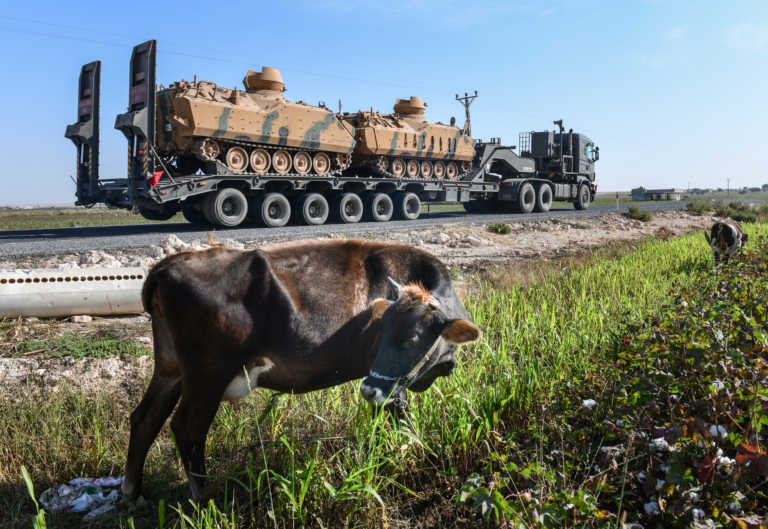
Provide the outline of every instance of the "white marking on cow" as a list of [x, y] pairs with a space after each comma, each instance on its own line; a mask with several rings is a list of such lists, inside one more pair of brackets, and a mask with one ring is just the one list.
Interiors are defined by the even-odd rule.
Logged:
[[269, 358], [264, 358], [264, 365], [251, 367], [247, 374], [243, 372], [235, 376], [228, 385], [223, 395], [222, 400], [227, 400], [231, 402], [235, 402], [240, 399], [248, 395], [252, 390], [258, 386], [258, 377], [262, 374], [267, 372], [274, 367], [274, 363]]

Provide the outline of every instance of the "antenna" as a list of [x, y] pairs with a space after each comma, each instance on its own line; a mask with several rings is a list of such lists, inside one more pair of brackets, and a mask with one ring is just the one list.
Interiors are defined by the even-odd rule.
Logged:
[[469, 108], [473, 101], [478, 95], [477, 91], [475, 90], [473, 95], [469, 95], [465, 92], [464, 97], [460, 97], [456, 93], [456, 100], [460, 102], [464, 105], [466, 118], [464, 128], [464, 132], [469, 136], [471, 136], [470, 113]]

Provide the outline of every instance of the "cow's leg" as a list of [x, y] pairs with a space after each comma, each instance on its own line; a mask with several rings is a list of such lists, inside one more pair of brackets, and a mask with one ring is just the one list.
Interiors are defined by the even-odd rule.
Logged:
[[181, 387], [181, 381], [178, 375], [162, 375], [156, 371], [142, 400], [131, 415], [131, 429], [125, 476], [121, 489], [126, 499], [134, 500], [140, 495], [144, 463], [148, 452], [158, 433], [179, 399]]
[[180, 404], [171, 421], [171, 426], [184, 467], [188, 477], [193, 499], [198, 500], [204, 495], [206, 482], [205, 451], [205, 443], [208, 431], [218, 409], [221, 398], [224, 391], [224, 385], [211, 385], [210, 380], [201, 380], [194, 384], [187, 385], [185, 379], [185, 386]]

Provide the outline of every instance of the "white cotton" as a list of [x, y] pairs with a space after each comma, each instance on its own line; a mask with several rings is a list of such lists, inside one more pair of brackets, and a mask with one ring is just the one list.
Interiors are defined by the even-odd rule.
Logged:
[[595, 400], [591, 399], [584, 399], [582, 403], [582, 407], [589, 409], [593, 408], [597, 403]]

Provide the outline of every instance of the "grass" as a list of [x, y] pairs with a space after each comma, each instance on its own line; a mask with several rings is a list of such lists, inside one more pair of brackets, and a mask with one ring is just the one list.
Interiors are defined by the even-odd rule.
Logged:
[[[186, 500], [187, 490], [173, 444], [165, 430], [151, 448], [145, 471], [145, 491], [151, 503], [102, 521], [104, 527], [158, 527], [160, 498], [166, 527], [183, 527], [467, 527], [513, 521], [527, 527], [616, 527], [623, 509], [631, 522], [641, 518], [646, 491], [636, 477], [643, 464], [650, 480], [678, 463], [647, 453], [648, 438], [665, 415], [676, 418], [669, 402], [674, 392], [681, 402], [693, 398], [690, 411], [710, 402], [688, 389], [700, 372], [684, 371], [688, 363], [664, 364], [680, 357], [653, 347], [676, 343], [672, 333], [682, 324], [685, 331], [706, 333], [718, 327], [732, 344], [747, 323], [759, 331], [765, 320], [740, 319], [737, 302], [753, 299], [751, 309], [768, 306], [765, 282], [746, 283], [736, 298], [720, 298], [724, 313], [679, 324], [673, 319], [686, 299], [691, 311], [701, 311], [725, 270], [713, 277], [711, 257], [703, 237], [695, 235], [668, 241], [649, 241], [622, 255], [600, 255], [588, 264], [557, 268], [523, 284], [480, 281], [479, 291], [465, 304], [484, 333], [483, 341], [461, 350], [457, 370], [422, 394], [411, 394], [410, 428], [373, 415], [353, 383], [304, 395], [277, 395], [257, 391], [236, 408], [223, 404], [208, 435], [209, 470], [213, 477], [214, 504], [193, 505]], [[82, 394], [77, 388], [21, 399], [7, 395], [0, 398], [0, 430], [5, 438], [0, 461], [0, 526], [30, 527], [36, 512], [20, 473], [25, 465], [38, 492], [76, 476], [122, 474], [128, 434], [127, 416], [147, 382], [138, 383], [123, 394]], [[749, 385], [738, 387], [725, 380], [727, 391], [742, 393], [736, 410], [748, 422], [756, 403]], [[46, 519], [52, 527], [78, 527], [81, 515], [49, 513]], [[768, 232], [768, 225], [749, 225], [750, 243]], [[665, 373], [672, 369], [685, 383], [679, 392]], [[613, 443], [625, 445], [608, 458], [599, 449]], [[698, 482], [686, 478], [676, 489], [680, 495]], [[583, 407], [582, 400], [596, 399], [596, 408]], [[676, 527], [667, 513], [663, 526]], [[733, 364], [735, 378], [745, 368]], [[733, 457], [741, 444], [727, 448]], [[748, 488], [742, 489], [748, 497], [757, 498]], [[668, 400], [650, 399], [656, 392]], [[746, 482], [756, 490], [760, 482]]]
[[512, 232], [512, 226], [506, 223], [493, 223], [488, 225], [487, 230], [490, 232], [500, 234], [508, 234]]
[[[73, 208], [1, 209], [0, 210], [0, 230], [48, 229], [53, 228], [97, 226], [152, 223], [158, 221], [150, 221], [138, 214], [119, 209], [71, 207]], [[180, 213], [165, 222], [186, 222]]]
[[630, 206], [625, 216], [631, 219], [635, 220], [639, 220], [643, 222], [648, 222], [653, 219], [653, 214], [649, 211], [640, 209], [634, 206]]
[[737, 201], [727, 203], [717, 202], [712, 202], [704, 200], [695, 200], [687, 203], [686, 207], [688, 212], [695, 215], [702, 215], [710, 212], [719, 217], [726, 218], [731, 218], [740, 222], [768, 222], [768, 204], [762, 204], [754, 206]]

